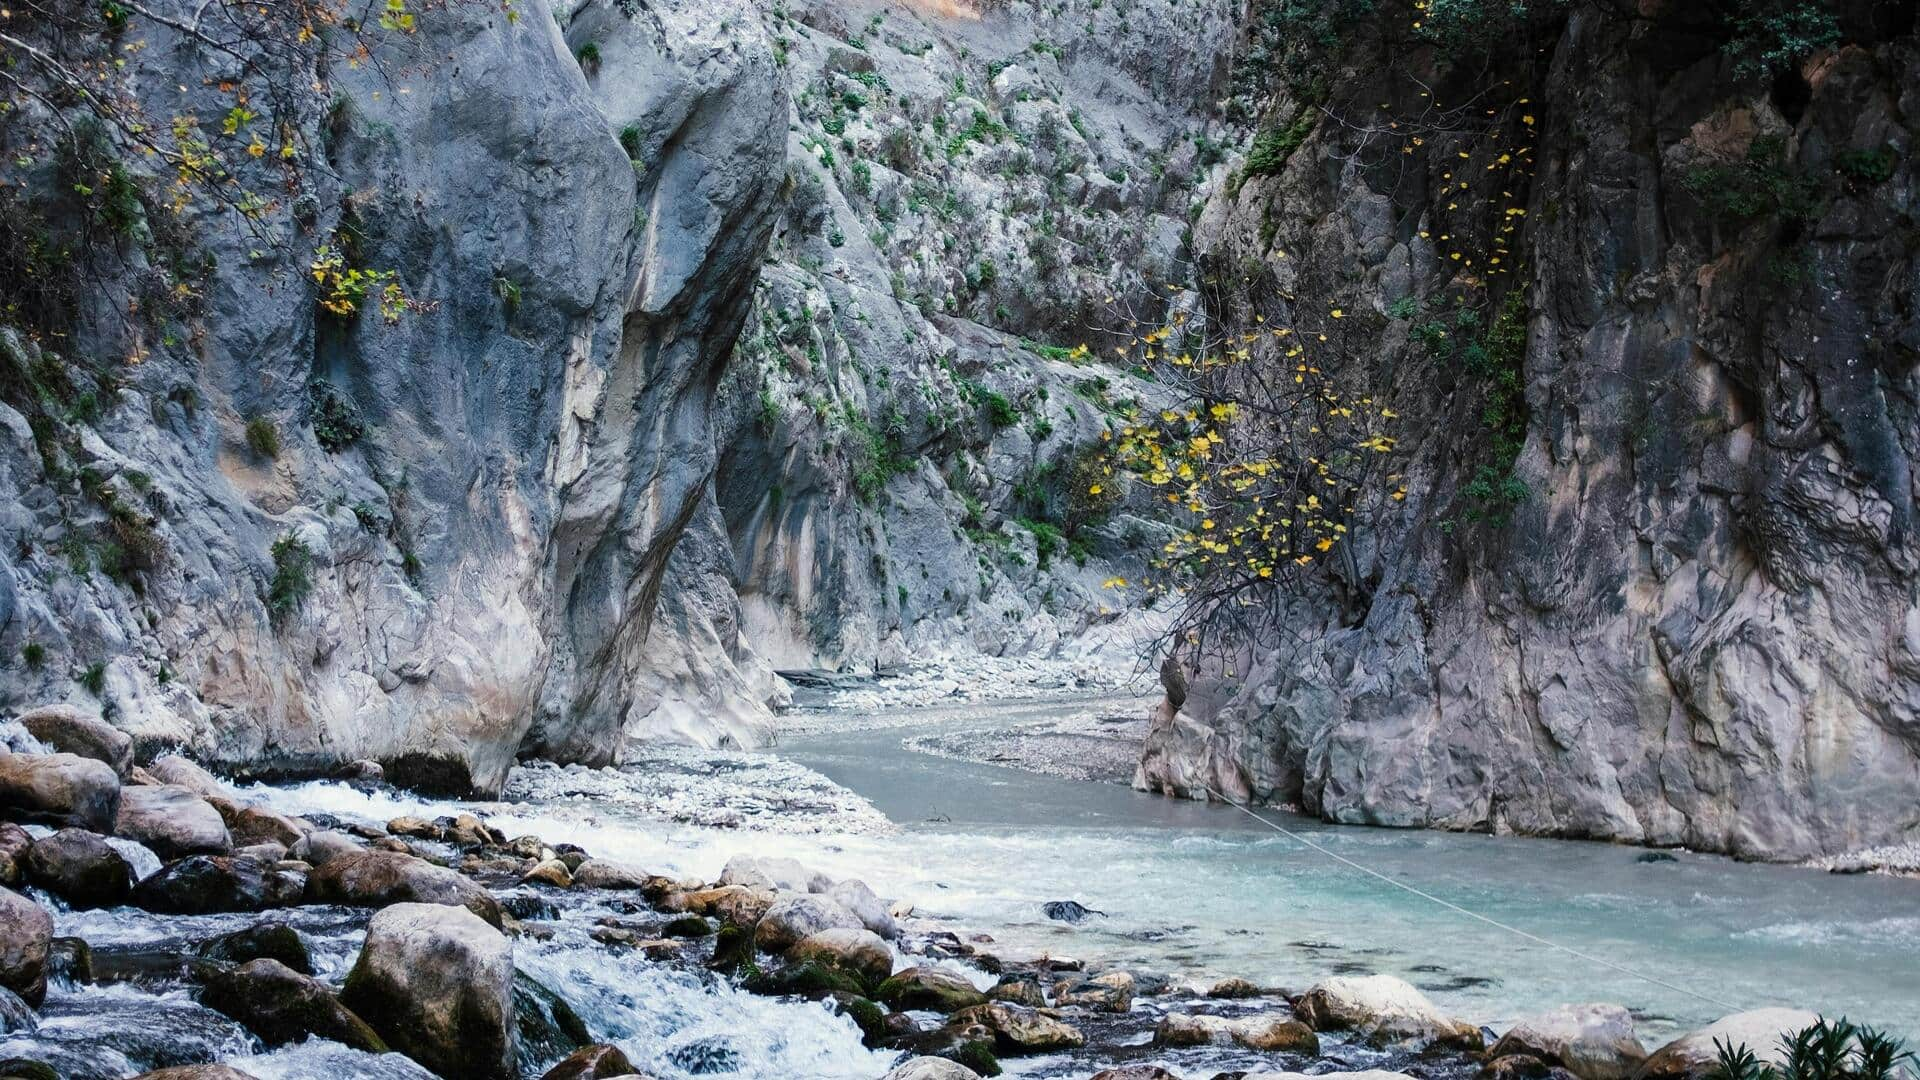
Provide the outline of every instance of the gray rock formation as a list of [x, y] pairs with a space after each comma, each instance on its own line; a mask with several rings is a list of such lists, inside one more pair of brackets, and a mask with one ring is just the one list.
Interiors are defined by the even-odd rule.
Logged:
[[[1895, 840], [1920, 829], [1920, 599], [1912, 528], [1917, 306], [1911, 121], [1917, 75], [1910, 28], [1879, 26], [1864, 5], [1837, 5], [1842, 41], [1769, 80], [1741, 76], [1712, 13], [1685, 5], [1574, 4], [1529, 29], [1540, 48], [1500, 62], [1486, 120], [1384, 130], [1346, 122], [1359, 115], [1421, 116], [1433, 104], [1394, 65], [1457, 101], [1482, 89], [1388, 15], [1355, 28], [1317, 97], [1278, 87], [1264, 114], [1269, 125], [1302, 115], [1309, 133], [1278, 166], [1211, 191], [1194, 243], [1210, 266], [1263, 264], [1300, 311], [1340, 306], [1372, 344], [1346, 374], [1397, 409], [1405, 503], [1359, 511], [1367, 526], [1320, 584], [1279, 597], [1302, 643], [1256, 655], [1249, 679], [1214, 686], [1157, 720], [1137, 784], [1204, 798], [1203, 784], [1345, 822], [1562, 834], [1792, 858]], [[1481, 296], [1478, 327], [1455, 323], [1453, 296]], [[1487, 342], [1524, 327], [1508, 364]]]

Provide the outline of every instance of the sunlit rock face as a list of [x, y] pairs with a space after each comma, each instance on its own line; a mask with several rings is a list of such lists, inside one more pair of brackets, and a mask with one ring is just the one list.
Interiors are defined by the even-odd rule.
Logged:
[[[1195, 229], [1202, 260], [1225, 266], [1287, 250], [1277, 284], [1305, 304], [1336, 303], [1377, 329], [1378, 347], [1350, 360], [1357, 379], [1398, 410], [1407, 500], [1357, 539], [1329, 594], [1297, 597], [1302, 645], [1256, 659], [1251, 673], [1156, 727], [1139, 785], [1201, 796], [1197, 778], [1226, 776], [1257, 798], [1295, 804], [1335, 821], [1573, 835], [1796, 858], [1912, 836], [1920, 772], [1920, 607], [1913, 538], [1916, 322], [1913, 169], [1908, 152], [1915, 67], [1912, 32], [1840, 5], [1843, 42], [1774, 79], [1739, 79], [1705, 16], [1678, 5], [1576, 5], [1544, 36], [1533, 67], [1509, 61], [1514, 116], [1495, 133], [1434, 131], [1387, 173], [1353, 152], [1366, 133], [1323, 122], [1278, 173], [1214, 192]], [[1395, 303], [1439, 296], [1469, 273], [1497, 281], [1487, 245], [1472, 272], [1461, 269], [1465, 209], [1513, 207], [1502, 265], [1524, 292], [1526, 343], [1518, 375], [1525, 433], [1511, 467], [1520, 489], [1492, 508], [1472, 482], [1486, 461], [1488, 392], [1468, 367], [1416, 342], [1427, 311]], [[1424, 50], [1393, 52], [1388, 25], [1365, 30], [1336, 73], [1327, 107], [1337, 114], [1421, 105], [1387, 56], [1443, 93], [1464, 93]], [[1495, 156], [1529, 146], [1532, 179], [1515, 193], [1490, 177]]]

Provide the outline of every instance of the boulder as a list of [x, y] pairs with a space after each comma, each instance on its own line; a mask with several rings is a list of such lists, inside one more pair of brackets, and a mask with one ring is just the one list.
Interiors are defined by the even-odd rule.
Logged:
[[92, 758], [65, 753], [45, 755], [0, 754], [0, 810], [28, 819], [58, 825], [70, 825], [111, 834], [120, 803], [120, 779], [111, 766]]
[[763, 952], [784, 952], [802, 939], [825, 929], [865, 929], [864, 925], [858, 917], [836, 903], [822, 896], [787, 891], [779, 895], [759, 919], [755, 932], [755, 946]]
[[367, 1020], [389, 1045], [442, 1076], [490, 1080], [516, 1080], [516, 1036], [512, 945], [496, 928], [463, 906], [404, 902], [385, 907], [371, 919], [362, 950], [339, 996], [343, 1005]]
[[47, 705], [20, 714], [19, 722], [41, 743], [52, 750], [92, 759], [107, 764], [121, 778], [128, 777], [133, 765], [133, 744], [130, 736], [95, 716], [89, 715], [70, 705]]
[[987, 993], [988, 999], [1037, 1008], [1045, 1007], [1047, 1003], [1043, 989], [1038, 980], [1027, 976], [1004, 976]]
[[1086, 1038], [1078, 1029], [1034, 1009], [998, 1002], [989, 1002], [963, 1009], [953, 1014], [950, 1022], [982, 1025], [993, 1032], [996, 1052], [1008, 1056], [1045, 1053], [1085, 1046]]
[[1702, 1076], [1712, 1070], [1717, 1060], [1716, 1042], [1723, 1042], [1734, 1047], [1745, 1046], [1761, 1061], [1778, 1065], [1784, 1061], [1781, 1045], [1782, 1037], [1817, 1023], [1819, 1015], [1805, 1010], [1771, 1007], [1731, 1014], [1705, 1027], [1681, 1036], [1664, 1045], [1645, 1060], [1635, 1076], [1644, 1080]]
[[563, 861], [556, 857], [542, 861], [522, 875], [521, 879], [524, 883], [545, 885], [557, 888], [569, 888], [572, 883], [572, 875]]
[[884, 1076], [881, 1080], [981, 1080], [980, 1074], [958, 1063], [945, 1058], [932, 1056], [921, 1056], [912, 1058], [895, 1067]]
[[101, 836], [83, 829], [66, 828], [34, 842], [27, 852], [27, 877], [32, 884], [53, 893], [76, 909], [113, 907], [126, 902], [133, 889], [133, 872], [127, 860]]
[[1299, 1072], [1279, 1071], [1248, 1072], [1242, 1075], [1241, 1080], [1414, 1080], [1407, 1073], [1378, 1069], [1372, 1070], [1334, 1071], [1311, 1075]]
[[169, 1067], [138, 1074], [131, 1080], [259, 1080], [254, 1075], [224, 1064], [200, 1064]]
[[154, 759], [144, 770], [161, 783], [185, 787], [203, 797], [230, 798], [232, 794], [227, 786], [203, 768], [185, 757], [177, 755], [167, 755]]
[[25, 856], [33, 841], [31, 835], [21, 826], [8, 822], [0, 822], [0, 886], [15, 887], [25, 880]]
[[643, 871], [614, 862], [597, 859], [588, 859], [581, 862], [572, 871], [572, 881], [576, 887], [618, 890], [637, 890], [644, 887], [650, 876]]
[[1266, 1052], [1289, 1052], [1313, 1056], [1319, 1054], [1319, 1041], [1315, 1032], [1304, 1023], [1289, 1016], [1274, 1014], [1258, 1014], [1234, 1018], [1229, 1025], [1228, 1033], [1232, 1041], [1254, 1050]]
[[592, 1044], [575, 1051], [543, 1074], [540, 1080], [607, 1080], [635, 1075], [636, 1071], [619, 1047], [608, 1044]]
[[1189, 1014], [1171, 1013], [1162, 1017], [1156, 1025], [1153, 1036], [1154, 1046], [1183, 1047], [1226, 1043], [1230, 1041], [1231, 1021], [1225, 1017], [1206, 1014]]
[[[268, 864], [276, 863], [288, 860], [288, 851], [284, 846], [273, 842], [262, 842], [233, 848], [229, 853], [234, 856]], [[309, 868], [311, 864], [303, 864]]]
[[785, 857], [761, 857], [738, 855], [729, 859], [716, 883], [720, 885], [737, 885], [776, 892], [825, 893], [833, 886], [832, 879], [808, 868], [794, 859]]
[[863, 929], [829, 928], [809, 935], [795, 944], [787, 953], [789, 960], [797, 962], [814, 961], [856, 974], [871, 983], [879, 983], [892, 973], [893, 955], [885, 941], [872, 931]]
[[1258, 986], [1243, 978], [1231, 977], [1216, 982], [1205, 992], [1208, 998], [1232, 1000], [1259, 997], [1262, 992]]
[[280, 922], [266, 921], [216, 937], [200, 944], [195, 951], [201, 956], [234, 964], [245, 964], [256, 959], [271, 959], [298, 973], [309, 975], [314, 973], [309, 949], [302, 935], [291, 926]]
[[342, 1004], [324, 984], [273, 959], [260, 958], [212, 975], [205, 983], [200, 999], [202, 1004], [237, 1021], [270, 1046], [317, 1036], [371, 1053], [386, 1053], [387, 1045], [366, 1022]]
[[135, 886], [132, 903], [149, 911], [171, 914], [199, 914], [259, 911], [299, 903], [306, 889], [307, 875], [287, 868], [242, 857], [197, 855], [173, 862]]
[[1315, 1031], [1353, 1030], [1374, 1045], [1418, 1049], [1437, 1044], [1468, 1050], [1481, 1050], [1484, 1042], [1477, 1026], [1445, 1015], [1415, 987], [1396, 977], [1385, 975], [1333, 977], [1313, 985], [1295, 1004], [1296, 1013]]
[[[38, 1017], [31, 1006], [15, 992], [4, 987], [0, 987], [0, 1034], [31, 1033], [38, 1028]], [[0, 1076], [5, 1076], [4, 1072], [0, 1072]]]
[[264, 843], [278, 843], [289, 850], [309, 833], [315, 831], [310, 823], [259, 807], [219, 800], [212, 803], [221, 813], [235, 845], [252, 845]]
[[867, 930], [891, 941], [899, 936], [899, 928], [889, 912], [887, 903], [881, 899], [861, 880], [849, 879], [835, 883], [824, 895], [858, 917]]
[[47, 984], [47, 964], [53, 927], [51, 917], [40, 905], [12, 890], [0, 888], [0, 985], [17, 994], [31, 1005], [37, 1005], [44, 1000]]
[[680, 910], [714, 916], [732, 924], [745, 927], [754, 927], [780, 896], [768, 890], [730, 885], [703, 890], [673, 894], [666, 897], [661, 905], [669, 910]]
[[1151, 1064], [1131, 1064], [1104, 1070], [1094, 1074], [1088, 1080], [1180, 1080], [1180, 1077], [1160, 1066]]
[[897, 1010], [921, 1009], [946, 1013], [950, 1013], [985, 1003], [987, 999], [972, 983], [957, 975], [929, 967], [912, 967], [894, 974], [881, 983], [874, 995], [875, 999]]
[[316, 868], [324, 866], [334, 857], [342, 855], [357, 855], [366, 850], [365, 845], [358, 840], [342, 832], [316, 829], [288, 848], [289, 857], [305, 862]]
[[150, 848], [164, 861], [195, 854], [217, 854], [227, 852], [232, 844], [225, 822], [214, 806], [188, 788], [178, 785], [132, 786], [123, 789], [116, 819], [115, 834], [138, 841]]
[[1124, 1013], [1131, 1009], [1135, 984], [1133, 977], [1125, 971], [1116, 971], [1056, 985], [1054, 993], [1054, 1004], [1060, 1007], [1077, 1006], [1097, 1011]]
[[856, 974], [834, 966], [811, 960], [787, 964], [771, 970], [763, 969], [750, 973], [741, 985], [747, 992], [768, 996], [792, 996], [820, 999], [838, 994], [865, 995], [871, 984]]
[[315, 869], [307, 880], [307, 900], [314, 903], [336, 903], [357, 906], [383, 907], [395, 903], [426, 903], [465, 907], [496, 927], [502, 925], [502, 913], [498, 903], [486, 889], [455, 871], [440, 867], [412, 855], [381, 851], [366, 851], [335, 857]]
[[1070, 900], [1048, 901], [1042, 904], [1042, 912], [1048, 919], [1075, 924], [1085, 921], [1088, 917], [1096, 915], [1104, 917], [1106, 912], [1095, 909], [1091, 909], [1076, 901]]
[[53, 937], [49, 944], [45, 970], [50, 983], [65, 984], [90, 983], [95, 981], [92, 950], [84, 940], [76, 937]]
[[1541, 1014], [1521, 1019], [1497, 1041], [1488, 1056], [1493, 1059], [1523, 1054], [1563, 1067], [1584, 1080], [1627, 1080], [1648, 1056], [1635, 1035], [1633, 1019], [1626, 1009], [1616, 1004], [1595, 1004], [1565, 1005]]
[[361, 759], [349, 763], [341, 768], [337, 775], [342, 780], [359, 783], [382, 783], [385, 779], [384, 767], [377, 761]]

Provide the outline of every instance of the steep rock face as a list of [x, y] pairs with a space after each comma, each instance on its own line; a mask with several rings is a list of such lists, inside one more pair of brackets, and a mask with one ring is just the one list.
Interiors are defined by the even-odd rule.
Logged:
[[[1575, 3], [1529, 49], [1516, 47], [1495, 71], [1513, 85], [1477, 100], [1388, 9], [1345, 55], [1314, 132], [1276, 174], [1214, 189], [1195, 241], [1215, 266], [1292, 255], [1274, 275], [1300, 305], [1343, 305], [1379, 342], [1349, 373], [1400, 411], [1405, 502], [1377, 516], [1324, 590], [1290, 597], [1307, 643], [1257, 656], [1245, 684], [1215, 684], [1156, 723], [1137, 784], [1201, 798], [1209, 776], [1233, 795], [1298, 804], [1333, 821], [1580, 835], [1788, 858], [1902, 838], [1920, 827], [1920, 608], [1912, 524], [1920, 297], [1912, 149], [1920, 70], [1909, 5], [1842, 5], [1842, 42], [1772, 80], [1738, 78], [1712, 17], [1687, 5]], [[1465, 284], [1500, 303], [1520, 289], [1505, 326], [1526, 328], [1511, 397], [1446, 349], [1411, 340], [1453, 331], [1449, 294]], [[1443, 96], [1502, 119], [1396, 130], [1351, 122], [1362, 115], [1437, 117]], [[1521, 432], [1509, 467], [1487, 451], [1506, 424]], [[1429, 102], [1390, 75], [1396, 67], [1432, 77]], [[1503, 152], [1533, 166], [1530, 184], [1504, 167]], [[1302, 100], [1283, 92], [1269, 114], [1285, 118]]]
[[[335, 105], [300, 119], [299, 152], [316, 155], [317, 196], [263, 214], [264, 228], [346, 249], [359, 266], [391, 267], [414, 307], [389, 327], [370, 310], [344, 320], [317, 309], [302, 252], [270, 247], [229, 213], [191, 208], [182, 227], [212, 266], [201, 312], [120, 366], [104, 323], [121, 293], [111, 282], [83, 298], [88, 313], [56, 358], [9, 330], [1, 340], [11, 372], [64, 364], [91, 406], [51, 419], [0, 406], [0, 647], [33, 663], [5, 665], [0, 692], [12, 704], [98, 695], [111, 719], [143, 745], [183, 743], [202, 759], [255, 770], [305, 770], [366, 757], [386, 761], [391, 779], [431, 787], [496, 789], [517, 752], [601, 762], [616, 754], [624, 727], [673, 676], [652, 631], [657, 610], [686, 607], [669, 584], [669, 554], [712, 499], [711, 399], [770, 226], [786, 105], [765, 39], [706, 20], [708, 5], [629, 19], [589, 5], [574, 18], [607, 22], [601, 62], [587, 80], [553, 20], [457, 2], [420, 15], [416, 31], [388, 35], [368, 66], [335, 72]], [[153, 114], [227, 115], [217, 69], [163, 25], [145, 25], [126, 83]], [[150, 563], [110, 575], [100, 537], [126, 516], [148, 522]], [[266, 601], [291, 565], [310, 583], [274, 614]], [[648, 152], [644, 168], [629, 162], [616, 133], [631, 122]], [[193, 4], [160, 4], [160, 14], [186, 17]]]

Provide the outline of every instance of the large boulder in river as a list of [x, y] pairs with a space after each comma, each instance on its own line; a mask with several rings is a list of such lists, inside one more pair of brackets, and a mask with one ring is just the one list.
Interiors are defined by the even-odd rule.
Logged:
[[71, 825], [106, 833], [112, 833], [120, 799], [120, 779], [111, 766], [94, 759], [67, 753], [43, 755], [0, 754], [0, 811], [56, 825]]
[[1744, 1045], [1762, 1062], [1778, 1065], [1784, 1062], [1783, 1037], [1817, 1023], [1821, 1017], [1812, 1012], [1789, 1008], [1771, 1007], [1731, 1014], [1705, 1027], [1682, 1036], [1664, 1045], [1645, 1060], [1634, 1076], [1646, 1080], [1672, 1080], [1676, 1078], [1703, 1076], [1712, 1070], [1717, 1060], [1717, 1042], [1736, 1047]]
[[996, 1052], [1007, 1056], [1046, 1053], [1085, 1046], [1085, 1035], [1076, 1028], [1037, 1010], [999, 1002], [989, 1002], [963, 1009], [953, 1014], [949, 1022], [957, 1024], [980, 1024], [993, 1032]]
[[1633, 1019], [1626, 1009], [1616, 1004], [1563, 1005], [1547, 1012], [1521, 1019], [1496, 1042], [1489, 1054], [1490, 1060], [1522, 1054], [1562, 1067], [1585, 1080], [1624, 1080], [1635, 1072], [1647, 1056], [1635, 1034]]
[[67, 828], [35, 841], [28, 851], [26, 861], [28, 881], [53, 893], [76, 909], [113, 907], [126, 902], [133, 888], [133, 871], [127, 860], [101, 836], [83, 829]]
[[1129, 972], [1113, 971], [1094, 976], [1061, 981], [1054, 987], [1054, 1002], [1060, 1007], [1077, 1006], [1096, 1011], [1123, 1013], [1130, 1011], [1137, 982]]
[[615, 1078], [636, 1076], [636, 1070], [622, 1051], [611, 1044], [597, 1043], [580, 1048], [544, 1073], [540, 1080], [615, 1080]]
[[132, 902], [146, 910], [169, 914], [199, 914], [258, 911], [299, 903], [307, 887], [304, 874], [246, 857], [197, 855], [173, 862], [136, 885]]
[[305, 862], [317, 868], [325, 865], [335, 857], [358, 855], [366, 850], [366, 845], [359, 840], [345, 833], [329, 830], [314, 830], [289, 847], [289, 857]]
[[720, 885], [736, 885], [783, 892], [826, 893], [834, 882], [830, 877], [812, 870], [792, 858], [737, 855], [729, 859], [716, 883]]
[[131, 737], [117, 728], [70, 705], [47, 705], [20, 714], [19, 721], [29, 733], [50, 749], [99, 761], [111, 767], [120, 778], [126, 777], [132, 768], [133, 746]]
[[315, 1036], [372, 1053], [386, 1053], [388, 1046], [366, 1022], [340, 1002], [326, 985], [273, 959], [255, 959], [230, 970], [216, 972], [207, 978], [200, 999], [202, 1004], [239, 1022], [270, 1047]]
[[9, 822], [0, 822], [0, 885], [11, 887], [21, 884], [25, 875], [25, 856], [33, 842], [31, 834], [19, 825]]
[[386, 851], [365, 851], [332, 858], [314, 870], [307, 881], [307, 897], [310, 902], [380, 907], [401, 903], [424, 903], [465, 907], [496, 927], [502, 925], [502, 910], [488, 890], [455, 871], [435, 865], [412, 855]]
[[178, 755], [167, 755], [157, 758], [145, 767], [146, 772], [162, 783], [185, 787], [204, 797], [231, 798], [232, 792], [220, 781], [205, 769], [188, 759]]
[[275, 843], [290, 849], [314, 829], [306, 822], [259, 807], [237, 803], [224, 799], [215, 798], [208, 801], [219, 811], [235, 845], [255, 845], [265, 843]]
[[115, 830], [117, 835], [141, 842], [166, 861], [189, 855], [225, 853], [232, 845], [224, 820], [213, 805], [186, 787], [174, 785], [130, 786], [122, 790]]
[[1478, 1026], [1445, 1015], [1415, 987], [1401, 979], [1386, 975], [1334, 977], [1313, 985], [1295, 1004], [1296, 1013], [1316, 1031], [1352, 1030], [1377, 1046], [1421, 1048], [1436, 1044], [1474, 1050], [1482, 1049], [1483, 1041]]
[[644, 871], [608, 860], [586, 859], [571, 871], [572, 884], [577, 887], [616, 890], [639, 890], [646, 886], [651, 876]]
[[361, 953], [343, 988], [340, 1001], [371, 1024], [391, 1046], [443, 1076], [488, 1080], [515, 1080], [517, 1037], [513, 997], [512, 946], [498, 930], [464, 907], [440, 904], [397, 903], [373, 915]]
[[46, 969], [53, 928], [50, 914], [35, 902], [10, 889], [0, 888], [0, 985], [12, 991], [31, 1004], [37, 1005], [44, 1000], [47, 984]]
[[881, 899], [861, 880], [847, 879], [833, 884], [825, 893], [827, 897], [855, 915], [869, 931], [890, 940], [898, 937], [899, 928], [889, 912], [887, 903]]
[[865, 929], [832, 928], [808, 935], [789, 949], [786, 957], [796, 963], [812, 961], [855, 974], [870, 983], [879, 983], [892, 973], [893, 953], [877, 934]]
[[282, 922], [264, 921], [217, 937], [201, 943], [196, 950], [198, 955], [232, 964], [244, 964], [257, 959], [274, 959], [295, 972], [310, 975], [314, 973], [310, 951], [303, 936], [292, 926]]
[[960, 976], [931, 967], [913, 967], [895, 973], [881, 984], [874, 995], [875, 999], [900, 1011], [919, 1009], [949, 1013], [985, 1003], [987, 999], [973, 984]]
[[826, 897], [803, 893], [787, 892], [780, 894], [761, 916], [755, 931], [755, 946], [763, 952], [784, 952], [803, 939], [821, 931], [834, 928], [858, 930], [865, 928], [860, 918]]
[[912, 1058], [897, 1066], [885, 1075], [881, 1080], [981, 1080], [980, 1074], [958, 1063], [942, 1057], [923, 1056]]

